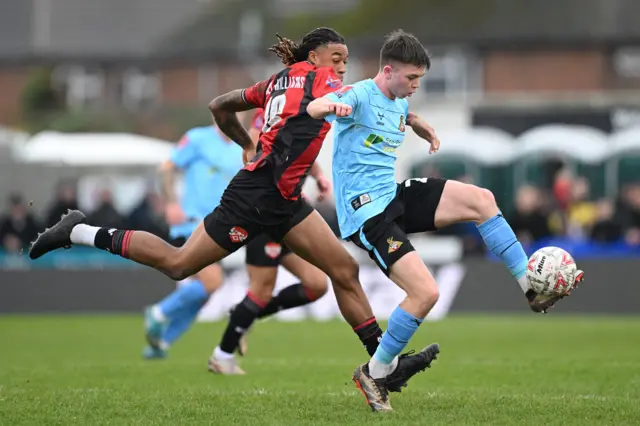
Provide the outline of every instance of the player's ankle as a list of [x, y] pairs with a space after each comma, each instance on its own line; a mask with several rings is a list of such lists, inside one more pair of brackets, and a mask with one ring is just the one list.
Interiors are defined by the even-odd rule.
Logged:
[[73, 227], [70, 235], [70, 239], [73, 244], [83, 245], [92, 247], [95, 246], [95, 241], [96, 235], [100, 229], [99, 227], [92, 226], [81, 223]]
[[216, 347], [213, 352], [212, 356], [216, 359], [221, 360], [225, 360], [234, 359], [234, 354], [223, 351], [220, 347], [221, 346], [216, 346]]
[[369, 374], [372, 378], [376, 379], [380, 379], [385, 377], [389, 375], [395, 368], [393, 365], [393, 361], [391, 364], [387, 364], [373, 358], [368, 363], [369, 370]]
[[162, 310], [162, 308], [158, 305], [154, 305], [151, 309], [151, 315], [154, 320], [159, 322], [164, 323], [168, 321], [168, 319]]
[[[92, 245], [100, 249], [108, 251], [113, 254], [122, 256], [123, 257], [127, 257], [129, 249], [129, 244], [134, 231], [126, 230], [121, 230], [113, 228], [101, 228], [89, 227], [94, 228], [95, 232], [95, 237]], [[86, 237], [89, 237], [88, 230]], [[74, 230], [79, 227], [77, 225]]]

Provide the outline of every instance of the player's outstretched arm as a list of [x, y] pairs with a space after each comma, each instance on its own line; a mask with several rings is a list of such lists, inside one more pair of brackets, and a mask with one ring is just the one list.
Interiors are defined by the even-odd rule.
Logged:
[[409, 113], [406, 121], [408, 125], [412, 127], [413, 131], [420, 137], [426, 140], [431, 144], [430, 153], [434, 153], [437, 152], [440, 146], [440, 141], [436, 134], [434, 129], [424, 120], [415, 114], [413, 113]]
[[307, 106], [307, 113], [315, 119], [323, 119], [328, 116], [334, 114], [338, 117], [346, 117], [350, 115], [352, 111], [352, 107], [344, 103], [334, 102], [327, 98], [322, 97], [314, 100]]
[[252, 140], [246, 129], [242, 125], [236, 113], [255, 108], [254, 106], [248, 104], [243, 97], [242, 90], [235, 90], [217, 97], [209, 103], [209, 108], [218, 127], [230, 138], [244, 149], [251, 149], [254, 145]]

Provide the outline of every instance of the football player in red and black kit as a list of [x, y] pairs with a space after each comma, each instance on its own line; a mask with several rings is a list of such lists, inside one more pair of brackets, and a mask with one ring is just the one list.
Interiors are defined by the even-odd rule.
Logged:
[[[319, 268], [329, 276], [342, 315], [353, 328], [371, 356], [375, 353], [382, 333], [358, 278], [358, 266], [323, 219], [300, 195], [302, 186], [318, 154], [330, 126], [325, 120], [313, 119], [306, 111], [307, 105], [314, 99], [341, 88], [349, 52], [343, 37], [331, 28], [318, 28], [305, 35], [300, 45], [282, 37], [271, 50], [281, 58], [286, 67], [268, 79], [243, 90], [234, 90], [215, 99], [208, 105], [219, 128], [243, 148], [250, 161], [233, 179], [225, 191], [219, 206], [203, 220], [182, 247], [176, 248], [150, 233], [86, 225], [85, 215], [78, 210], [70, 211], [56, 224], [39, 235], [29, 252], [31, 258], [36, 259], [53, 250], [77, 244], [99, 248], [154, 268], [179, 281], [222, 259], [265, 231], [276, 241], [282, 241], [296, 254]], [[404, 354], [399, 357], [395, 368], [385, 379], [371, 379], [371, 386], [381, 389], [379, 399], [388, 399], [387, 391], [399, 391], [412, 376], [430, 366], [433, 355], [424, 350], [416, 354]], [[265, 108], [265, 126], [256, 147], [235, 113], [256, 108]], [[340, 117], [350, 115], [349, 106], [330, 105], [331, 112]]]
[[[233, 354], [236, 350], [241, 355], [245, 355], [247, 347], [245, 335], [255, 320], [265, 318], [282, 310], [302, 306], [312, 302], [323, 296], [327, 290], [327, 277], [323, 272], [295, 254], [285, 245], [271, 239], [267, 234], [263, 233], [252, 240], [246, 247], [246, 265], [249, 278], [249, 290], [243, 300], [232, 308], [228, 324], [218, 345], [214, 350], [209, 360], [209, 371], [219, 374], [232, 375], [245, 373], [238, 365]], [[327, 197], [331, 190], [331, 185], [318, 164], [314, 162], [310, 174], [315, 180], [319, 191], [318, 202]], [[300, 283], [291, 285], [281, 290], [277, 295], [273, 296], [279, 265], [283, 266], [299, 279]], [[249, 131], [252, 140], [257, 143], [264, 124], [264, 110], [256, 109]], [[245, 163], [249, 160], [245, 158]]]

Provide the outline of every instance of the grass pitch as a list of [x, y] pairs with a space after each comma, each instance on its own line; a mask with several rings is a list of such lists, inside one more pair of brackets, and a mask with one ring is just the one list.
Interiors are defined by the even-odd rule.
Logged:
[[393, 413], [373, 414], [349, 379], [354, 368], [367, 359], [364, 349], [345, 323], [284, 323], [273, 321], [257, 324], [250, 335], [249, 353], [240, 363], [249, 375], [241, 377], [214, 376], [206, 371], [206, 362], [223, 329], [224, 323], [197, 324], [171, 351], [168, 360], [142, 361], [142, 318], [130, 316], [76, 316], [0, 317], [0, 425], [333, 425], [538, 425], [640, 425], [640, 318], [570, 317], [551, 314], [547, 316], [498, 317], [456, 316], [441, 322], [424, 324], [412, 342], [414, 350], [434, 341], [440, 343], [442, 354], [431, 369], [416, 376], [402, 394], [392, 394]]

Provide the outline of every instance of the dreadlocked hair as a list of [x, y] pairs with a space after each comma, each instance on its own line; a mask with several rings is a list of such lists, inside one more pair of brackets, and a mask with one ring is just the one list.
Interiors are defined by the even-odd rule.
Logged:
[[289, 66], [299, 62], [305, 61], [311, 51], [319, 47], [334, 43], [337, 44], [345, 44], [345, 39], [336, 31], [330, 28], [322, 27], [313, 30], [305, 35], [299, 44], [289, 39], [276, 34], [278, 38], [278, 43], [269, 48], [269, 51], [274, 52], [281, 60], [284, 65]]

